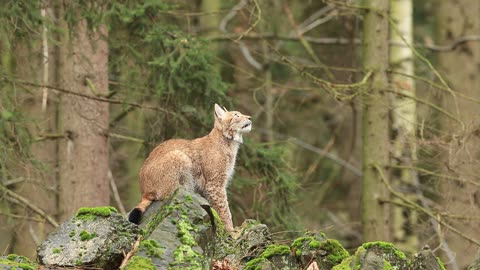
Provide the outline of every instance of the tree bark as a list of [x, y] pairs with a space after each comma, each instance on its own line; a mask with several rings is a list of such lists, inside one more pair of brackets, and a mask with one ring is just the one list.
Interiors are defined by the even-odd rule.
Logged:
[[383, 240], [388, 241], [389, 237], [388, 210], [386, 205], [380, 203], [378, 199], [384, 199], [388, 196], [378, 169], [381, 169], [384, 175], [388, 178], [386, 168], [389, 158], [389, 136], [388, 99], [385, 91], [389, 86], [386, 72], [389, 66], [388, 25], [388, 17], [389, 1], [379, 0], [366, 0], [365, 5], [367, 9], [364, 18], [363, 47], [363, 66], [364, 70], [373, 72], [366, 92], [363, 96], [362, 135], [362, 210], [363, 241]]
[[[408, 97], [415, 97], [415, 83], [413, 78], [398, 74], [399, 73], [410, 75], [414, 75], [413, 51], [407, 46], [402, 46], [390, 45], [390, 63], [392, 72], [391, 81], [393, 90], [400, 93], [392, 98], [392, 138], [393, 142], [392, 155], [392, 164], [407, 167], [414, 167], [417, 159], [416, 150], [416, 104], [414, 99]], [[396, 44], [413, 44], [413, 5], [412, 0], [390, 0], [391, 6], [390, 14], [393, 24], [390, 24], [390, 32], [391, 40]], [[395, 242], [402, 249], [413, 253], [417, 250], [418, 242], [415, 232], [412, 228], [417, 222], [417, 217], [416, 212], [397, 206], [391, 206], [392, 222], [392, 235]], [[402, 190], [412, 190], [412, 193], [405, 195], [414, 201], [416, 200], [412, 188], [416, 186], [418, 181], [416, 172], [411, 169], [393, 169], [392, 176], [392, 182], [397, 186], [403, 187]]]
[[[11, 249], [11, 245], [13, 237], [14, 226], [14, 222], [13, 218], [7, 215], [12, 214], [11, 204], [4, 198], [0, 198], [0, 212], [3, 214], [0, 218], [0, 249], [8, 254]], [[1, 61], [0, 66], [3, 73], [7, 75], [12, 75], [13, 71], [13, 57], [11, 51], [11, 44], [5, 37], [0, 40], [0, 53]], [[6, 180], [9, 176], [6, 169], [7, 165], [2, 162], [0, 164], [0, 177]], [[2, 89], [3, 92], [1, 93], [0, 106], [3, 107], [4, 99], [7, 100], [8, 98], [8, 90]], [[0, 28], [0, 37], [3, 37], [7, 35], [3, 28]], [[3, 134], [3, 130], [0, 130], [1, 131]]]
[[[61, 96], [60, 123], [66, 138], [59, 143], [59, 168], [61, 220], [67, 219], [80, 207], [89, 207], [109, 204], [110, 193], [108, 176], [109, 164], [108, 140], [107, 135], [109, 120], [109, 109], [108, 104], [81, 97], [65, 94]], [[60, 87], [83, 94], [94, 95], [108, 95], [108, 46], [106, 38], [108, 34], [107, 29], [103, 24], [90, 29], [85, 19], [81, 18], [80, 14], [69, 14], [73, 19], [73, 25], [68, 25], [65, 16], [65, 10], [73, 3], [67, 1], [57, 4], [60, 26], [65, 32], [61, 39], [58, 58], [57, 80]]]
[[[447, 149], [443, 150], [444, 158], [440, 166], [446, 174], [453, 174], [458, 177], [479, 183], [478, 177], [480, 149], [480, 137], [478, 133], [480, 126], [480, 116], [478, 103], [455, 97], [450, 94], [441, 95], [442, 107], [454, 114], [463, 122], [464, 128], [448, 119], [441, 119], [442, 131], [451, 138]], [[447, 52], [438, 53], [437, 58], [439, 71], [454, 90], [464, 95], [478, 100], [480, 96], [480, 42], [466, 42]], [[436, 0], [434, 5], [435, 11], [437, 35], [436, 44], [450, 44], [460, 37], [471, 35], [478, 35], [480, 31], [480, 2], [467, 0], [449, 1]], [[480, 217], [480, 192], [477, 187], [469, 184], [464, 184], [447, 181], [442, 181], [440, 187], [441, 200], [446, 212], [456, 215], [471, 217]], [[465, 243], [463, 239], [449, 232], [445, 232], [444, 236], [451, 249], [455, 251], [459, 269], [464, 269], [475, 257], [476, 249]], [[477, 222], [463, 220], [450, 222], [466, 234], [474, 238], [480, 235], [480, 228]]]
[[[17, 95], [21, 101], [22, 111], [26, 112], [31, 118], [27, 127], [33, 140], [30, 150], [31, 160], [25, 170], [25, 180], [16, 186], [16, 192], [25, 197], [33, 204], [52, 216], [57, 213], [57, 182], [55, 170], [57, 163], [57, 140], [46, 140], [34, 141], [39, 137], [56, 132], [57, 128], [56, 123], [57, 104], [53, 92], [45, 97], [42, 90], [34, 87], [26, 87], [27, 91], [23, 90]], [[20, 39], [16, 41], [15, 51], [16, 65], [16, 77], [31, 81], [40, 81], [44, 84], [49, 84], [48, 77], [43, 75], [52, 73], [47, 63], [53, 60], [46, 44], [47, 35], [43, 35], [42, 39]], [[18, 220], [16, 224], [14, 247], [13, 252], [32, 258], [36, 257], [36, 246], [42, 242], [53, 228], [48, 222], [41, 222], [22, 220]], [[21, 206], [17, 208], [17, 215], [42, 219], [25, 206]]]

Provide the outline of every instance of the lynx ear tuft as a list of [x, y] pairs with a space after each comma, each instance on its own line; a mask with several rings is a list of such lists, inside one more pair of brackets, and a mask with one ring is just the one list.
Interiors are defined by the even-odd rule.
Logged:
[[226, 111], [227, 110], [221, 107], [217, 104], [215, 104], [215, 116], [220, 119], [222, 119], [225, 115]]

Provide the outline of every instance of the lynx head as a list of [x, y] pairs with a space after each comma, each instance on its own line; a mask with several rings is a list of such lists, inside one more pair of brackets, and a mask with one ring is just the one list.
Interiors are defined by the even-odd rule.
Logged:
[[243, 144], [243, 139], [242, 137], [243, 133], [247, 133], [251, 131], [252, 125], [251, 117], [243, 114], [237, 111], [227, 111], [223, 106], [223, 108], [216, 104], [214, 113], [215, 117], [215, 128], [222, 132], [223, 136], [227, 138], [238, 142]]

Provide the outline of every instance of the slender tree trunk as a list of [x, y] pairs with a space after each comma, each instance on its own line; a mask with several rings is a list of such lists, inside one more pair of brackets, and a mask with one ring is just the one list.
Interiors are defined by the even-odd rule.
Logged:
[[[391, 81], [393, 90], [402, 93], [392, 98], [392, 126], [393, 142], [392, 155], [393, 157], [392, 164], [402, 166], [411, 167], [415, 165], [417, 159], [416, 152], [416, 104], [414, 100], [405, 96], [415, 97], [415, 83], [413, 78], [398, 74], [399, 73], [410, 75], [414, 75], [413, 51], [407, 46], [401, 46], [391, 45], [390, 50], [390, 63], [392, 72]], [[413, 5], [412, 0], [390, 0], [391, 6], [390, 15], [394, 22], [390, 27], [390, 32], [391, 40], [397, 43], [403, 44], [407, 43], [412, 45], [413, 37], [412, 31], [413, 21]], [[415, 234], [413, 227], [417, 221], [416, 213], [407, 209], [396, 206], [392, 206], [392, 232], [395, 243], [404, 249], [414, 253], [417, 249], [418, 243], [418, 239]], [[392, 169], [392, 182], [397, 186], [405, 187], [401, 190], [410, 190], [417, 185], [417, 175], [414, 170], [408, 169]], [[415, 194], [407, 194], [405, 195], [415, 201]]]
[[[443, 151], [445, 158], [439, 166], [445, 169], [445, 173], [452, 174], [461, 178], [479, 183], [478, 172], [480, 168], [480, 137], [478, 133], [480, 126], [480, 116], [478, 103], [460, 98], [458, 94], [456, 98], [449, 94], [443, 94], [442, 99], [442, 107], [454, 114], [464, 123], [464, 128], [448, 119], [442, 119], [442, 131], [451, 138], [448, 148]], [[468, 97], [480, 99], [480, 42], [467, 42], [459, 45], [450, 51], [437, 53], [438, 69], [453, 89]], [[457, 39], [463, 36], [476, 35], [480, 34], [480, 1], [463, 0], [453, 1], [444, 1], [436, 0], [434, 5], [435, 9], [437, 36], [436, 44], [451, 44]], [[451, 214], [469, 217], [480, 217], [480, 192], [476, 186], [442, 180], [441, 185], [441, 201], [446, 211]], [[461, 238], [449, 232], [445, 232], [444, 237], [451, 249], [455, 251], [458, 269], [464, 269], [473, 259], [477, 249], [470, 246]], [[460, 220], [451, 220], [452, 224], [469, 236], [478, 238], [480, 234], [480, 227], [476, 221]]]
[[[0, 250], [5, 251], [5, 253], [9, 253], [11, 249], [11, 246], [13, 235], [14, 224], [15, 220], [8, 215], [12, 214], [11, 204], [4, 197], [0, 199], [0, 211], [2, 214], [0, 217]], [[3, 28], [0, 28], [0, 55], [1, 63], [0, 67], [2, 72], [7, 75], [12, 75], [13, 71], [13, 59], [11, 51], [11, 45], [7, 38], [7, 34], [3, 30]], [[0, 163], [0, 177], [4, 180], [8, 179], [8, 174], [6, 164]], [[0, 106], [4, 107], [3, 100], [8, 100], [7, 93], [6, 89], [1, 89], [2, 92], [0, 96]]]
[[[28, 126], [29, 133], [34, 138], [30, 151], [32, 160], [26, 169], [25, 181], [16, 186], [16, 192], [25, 197], [33, 204], [53, 216], [57, 213], [57, 182], [55, 170], [57, 163], [57, 141], [48, 139], [35, 141], [36, 138], [45, 137], [57, 131], [56, 121], [57, 105], [53, 92], [48, 95], [38, 87], [26, 87], [28, 91], [21, 91], [18, 95], [21, 102], [22, 110], [32, 118]], [[16, 68], [16, 77], [29, 81], [36, 81], [46, 85], [51, 84], [48, 80], [50, 72], [49, 64], [52, 60], [48, 44], [47, 30], [44, 26], [41, 39], [17, 39], [15, 48]], [[32, 258], [36, 256], [36, 246], [40, 244], [54, 228], [46, 222], [19, 220], [16, 226], [14, 248], [13, 252]], [[43, 219], [27, 208], [23, 206], [18, 208], [18, 215], [34, 218]], [[51, 17], [51, 12], [45, 8], [45, 16]]]
[[362, 182], [362, 220], [364, 241], [383, 240], [389, 240], [388, 210], [386, 204], [382, 204], [378, 201], [387, 197], [385, 186], [382, 181], [380, 171], [388, 178], [386, 167], [389, 159], [389, 144], [388, 101], [386, 91], [389, 86], [386, 72], [389, 64], [388, 25], [388, 17], [389, 1], [381, 0], [365, 0], [365, 6], [372, 9], [367, 9], [364, 19], [363, 48], [363, 69], [373, 72], [367, 92], [363, 95], [362, 138], [362, 169], [363, 173]]
[[[108, 162], [109, 156], [107, 135], [109, 119], [108, 104], [72, 95], [61, 95], [60, 122], [66, 138], [60, 142], [59, 151], [60, 202], [61, 212], [61, 220], [65, 220], [73, 214], [79, 207], [86, 206], [108, 205], [110, 196], [108, 174], [109, 166]], [[94, 95], [104, 95], [108, 93], [108, 47], [106, 39], [108, 34], [107, 29], [104, 25], [100, 25], [92, 30], [87, 25], [87, 21], [77, 14], [73, 16], [73, 25], [67, 25], [65, 18], [65, 9], [71, 4], [68, 0], [58, 4], [58, 9], [60, 25], [65, 32], [61, 39], [61, 43], [59, 48], [57, 76], [58, 85], [63, 88], [83, 94]]]

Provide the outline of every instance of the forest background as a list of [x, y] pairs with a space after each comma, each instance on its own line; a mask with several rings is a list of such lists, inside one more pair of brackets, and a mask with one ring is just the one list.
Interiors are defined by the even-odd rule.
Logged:
[[228, 191], [235, 225], [253, 217], [269, 225], [279, 239], [291, 239], [305, 230], [325, 232], [353, 251], [361, 242], [377, 240], [391, 241], [404, 251], [413, 252], [428, 244], [450, 269], [464, 269], [474, 258], [480, 244], [480, 181], [478, 174], [480, 153], [480, 1], [462, 0], [363, 0], [288, 1], [284, 0], [168, 0], [116, 1], [3, 0], [0, 11], [0, 253], [19, 253], [34, 258], [37, 246], [53, 228], [67, 219], [81, 206], [112, 205], [124, 213], [139, 201], [138, 172], [146, 156], [158, 143], [171, 138], [195, 138], [207, 134], [213, 125], [213, 103], [253, 115], [254, 129], [240, 149], [235, 176]]

